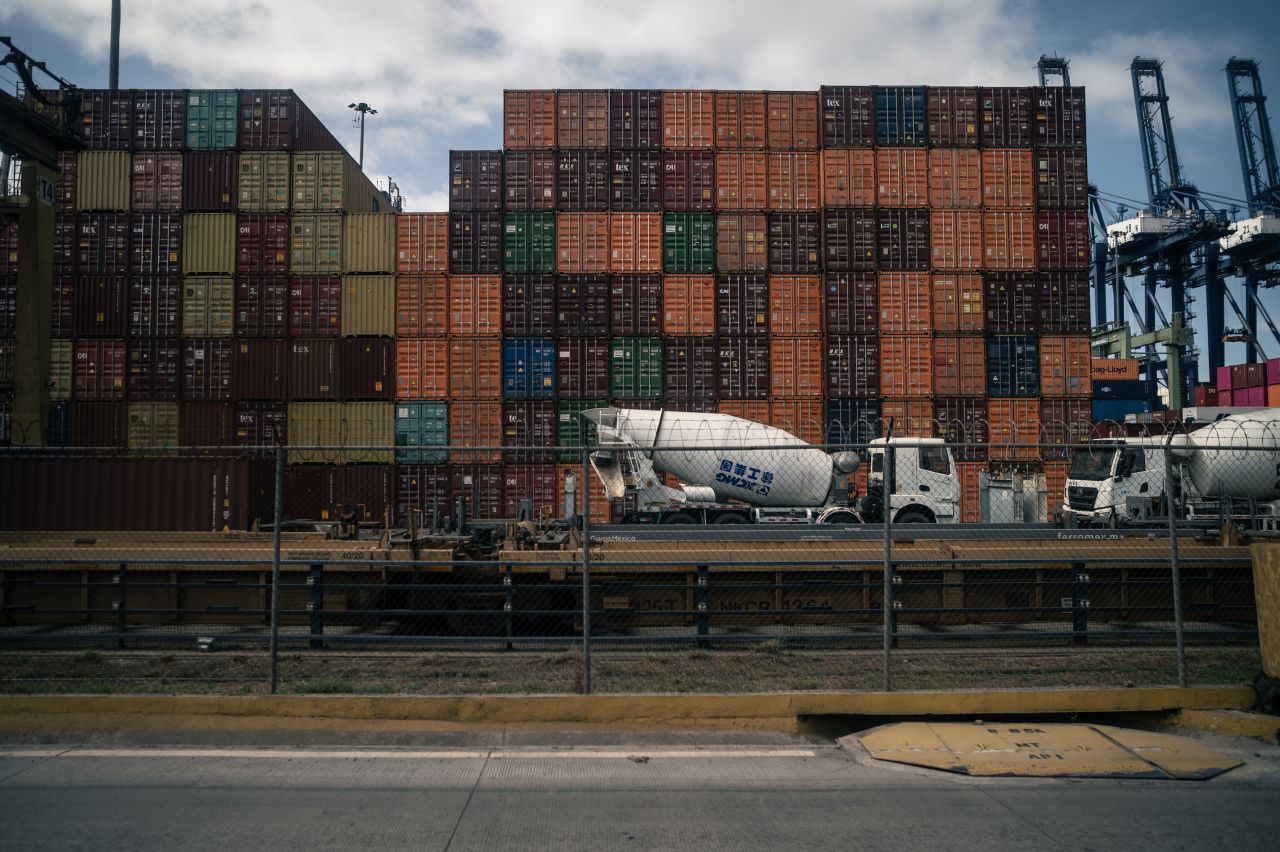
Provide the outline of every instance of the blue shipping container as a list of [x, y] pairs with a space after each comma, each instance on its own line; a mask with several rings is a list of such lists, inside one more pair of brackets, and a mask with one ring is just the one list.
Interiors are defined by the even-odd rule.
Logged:
[[887, 86], [875, 87], [876, 144], [895, 146], [924, 146], [927, 142], [926, 91], [924, 87]]
[[1104, 400], [1151, 400], [1154, 396], [1154, 390], [1150, 381], [1146, 380], [1109, 380], [1107, 381], [1095, 381], [1092, 385], [1092, 394], [1095, 399]]
[[186, 148], [203, 150], [236, 148], [239, 119], [240, 96], [238, 90], [192, 90], [187, 93]]
[[1111, 399], [1109, 400], [1094, 400], [1092, 404], [1093, 418], [1095, 422], [1112, 421], [1119, 423], [1124, 421], [1127, 414], [1148, 413], [1152, 412], [1152, 405], [1150, 400]]
[[555, 374], [556, 343], [550, 338], [515, 338], [505, 340], [503, 344], [503, 397], [509, 399], [553, 399], [556, 393]]
[[448, 427], [449, 421], [447, 404], [442, 402], [398, 402], [395, 407], [395, 461], [402, 464], [442, 464], [448, 462], [448, 452], [444, 449], [425, 449], [435, 447], [444, 448], [448, 446]]
[[865, 444], [880, 436], [881, 404], [878, 400], [854, 399], [830, 399], [827, 404], [826, 431], [826, 441], [830, 444]]
[[1033, 336], [991, 336], [987, 341], [987, 392], [990, 397], [1034, 397], [1040, 394], [1040, 367], [1038, 339]]

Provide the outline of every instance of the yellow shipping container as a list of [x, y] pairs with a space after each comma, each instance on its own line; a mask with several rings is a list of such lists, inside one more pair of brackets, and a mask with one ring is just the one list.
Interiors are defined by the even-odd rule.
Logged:
[[188, 274], [200, 273], [229, 275], [235, 273], [236, 222], [234, 213], [188, 213], [183, 216], [183, 273]]
[[68, 339], [53, 339], [51, 343], [50, 360], [50, 400], [54, 402], [66, 401], [72, 398], [73, 341]]
[[390, 203], [363, 173], [353, 159], [344, 152], [296, 152], [292, 158], [292, 210], [308, 212], [338, 211], [368, 213], [390, 211]]
[[146, 402], [142, 403], [129, 403], [128, 408], [127, 442], [129, 449], [146, 449], [174, 447], [178, 446], [178, 426], [179, 408], [177, 403], [165, 403]]
[[342, 267], [342, 247], [343, 215], [336, 213], [320, 214], [295, 214], [290, 217], [290, 273], [295, 274], [340, 274]]
[[342, 257], [344, 273], [395, 273], [396, 253], [396, 218], [394, 214], [384, 213], [353, 213], [346, 216]]
[[287, 152], [271, 152], [254, 151], [240, 153], [238, 161], [238, 210], [246, 212], [283, 212], [289, 209], [291, 184], [290, 157]]
[[393, 336], [395, 327], [395, 279], [393, 275], [343, 275], [341, 311], [341, 335], [346, 336]]
[[131, 155], [125, 151], [85, 151], [77, 154], [76, 193], [77, 209], [99, 211], [130, 211], [131, 197], [130, 185], [132, 168]]
[[182, 337], [232, 337], [234, 307], [234, 279], [229, 276], [188, 276], [183, 281]]
[[287, 431], [290, 448], [287, 461], [291, 464], [310, 463], [348, 464], [361, 463], [391, 463], [393, 459], [394, 431], [394, 403], [388, 402], [301, 402], [288, 404], [287, 413]]

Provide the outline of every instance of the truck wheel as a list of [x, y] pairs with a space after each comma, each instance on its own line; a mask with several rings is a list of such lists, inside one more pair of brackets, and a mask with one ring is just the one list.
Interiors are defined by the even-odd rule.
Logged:
[[660, 523], [667, 524], [691, 524], [695, 523], [694, 518], [685, 512], [676, 512], [663, 517]]
[[918, 510], [907, 510], [902, 513], [895, 519], [895, 523], [908, 524], [913, 524], [932, 523], [931, 519], [925, 514]]
[[837, 511], [827, 516], [823, 523], [828, 524], [854, 524], [860, 521], [851, 511]]
[[747, 522], [747, 518], [741, 514], [736, 512], [729, 512], [718, 515], [715, 519], [713, 523], [718, 525], [721, 524], [741, 524]]

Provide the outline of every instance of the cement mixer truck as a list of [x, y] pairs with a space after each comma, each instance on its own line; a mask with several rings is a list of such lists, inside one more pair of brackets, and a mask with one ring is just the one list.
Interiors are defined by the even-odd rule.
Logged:
[[[1228, 522], [1241, 529], [1280, 529], [1280, 407], [1228, 415], [1186, 433], [1163, 437], [1098, 439], [1076, 449], [1069, 469], [1062, 515], [1066, 526], [1141, 526], [1167, 522], [1171, 510], [1179, 521], [1214, 529]], [[1173, 494], [1168, 493], [1166, 482], [1172, 482]], [[1166, 459], [1171, 464], [1166, 477]]]
[[[826, 452], [779, 428], [725, 414], [656, 410], [601, 408], [582, 412], [597, 427], [598, 446], [589, 459], [609, 498], [634, 497], [635, 508], [623, 522], [674, 524], [787, 523], [879, 523], [886, 512], [883, 498], [885, 449], [892, 446], [894, 463], [890, 476], [889, 515], [894, 523], [957, 523], [960, 485], [950, 450], [941, 439], [909, 438], [879, 439], [871, 443], [868, 495], [850, 494], [848, 477], [858, 469], [862, 459], [853, 451]], [[662, 473], [678, 479], [677, 487], [664, 483]]]

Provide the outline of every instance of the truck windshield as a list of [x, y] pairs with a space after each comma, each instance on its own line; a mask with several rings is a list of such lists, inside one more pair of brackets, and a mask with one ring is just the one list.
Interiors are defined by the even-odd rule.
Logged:
[[1117, 451], [1115, 447], [1098, 447], [1076, 450], [1068, 475], [1069, 479], [1090, 480], [1100, 481], [1107, 478], [1111, 475], [1112, 465]]

